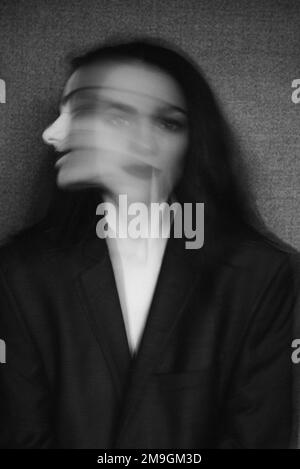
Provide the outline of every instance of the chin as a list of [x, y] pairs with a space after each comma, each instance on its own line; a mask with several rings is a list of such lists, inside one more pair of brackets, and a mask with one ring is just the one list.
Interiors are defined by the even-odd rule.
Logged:
[[79, 175], [73, 174], [68, 171], [69, 172], [60, 171], [57, 176], [56, 181], [57, 186], [62, 189], [67, 190], [77, 190], [95, 187], [96, 187], [100, 186], [94, 181], [90, 178], [83, 178], [81, 174], [80, 176], [82, 177], [77, 176]]

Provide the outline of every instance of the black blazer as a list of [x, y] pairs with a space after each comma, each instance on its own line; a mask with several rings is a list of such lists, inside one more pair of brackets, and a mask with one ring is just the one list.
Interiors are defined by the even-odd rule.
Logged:
[[94, 235], [75, 245], [63, 248], [56, 245], [50, 233], [26, 236], [0, 249], [0, 336], [6, 343], [6, 364], [0, 364], [0, 448], [174, 448], [288, 448], [292, 423], [292, 364], [291, 360], [292, 312], [294, 301], [293, 276], [290, 255], [260, 240], [234, 240], [212, 269], [205, 247], [197, 251], [184, 249], [184, 240], [171, 238], [168, 242], [160, 274], [138, 354], [131, 358], [112, 268], [105, 240], [100, 240]]

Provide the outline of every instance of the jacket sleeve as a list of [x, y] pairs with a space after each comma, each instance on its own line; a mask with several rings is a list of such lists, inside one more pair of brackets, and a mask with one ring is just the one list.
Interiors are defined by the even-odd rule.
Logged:
[[265, 285], [259, 288], [261, 292], [257, 297], [251, 311], [250, 320], [247, 325], [242, 343], [242, 347], [237, 357], [234, 369], [229, 393], [224, 405], [224, 418], [220, 448], [288, 448], [290, 444], [293, 414], [292, 397], [292, 371], [291, 348], [293, 325], [293, 313], [296, 296], [295, 291], [294, 274], [289, 254], [269, 277]]
[[49, 388], [42, 365], [41, 359], [30, 335], [28, 329], [16, 302], [7, 284], [5, 272], [0, 270], [0, 337], [2, 341], [2, 351], [6, 351], [5, 363], [3, 363], [3, 352], [0, 367], [0, 448], [28, 449], [49, 448], [53, 447], [53, 436], [50, 419], [51, 411], [50, 406], [51, 402]]

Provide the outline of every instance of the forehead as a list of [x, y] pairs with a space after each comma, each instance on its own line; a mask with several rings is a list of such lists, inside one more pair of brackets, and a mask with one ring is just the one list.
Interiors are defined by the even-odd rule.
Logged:
[[110, 64], [106, 64], [85, 66], [75, 71], [71, 76], [66, 84], [63, 94], [63, 98], [67, 96], [71, 93], [75, 95], [77, 91], [85, 89], [92, 89], [96, 92], [133, 102], [140, 97], [153, 103], [157, 103], [179, 107], [185, 110], [185, 100], [182, 92], [179, 86], [174, 79], [165, 72], [157, 68], [140, 63], [124, 64]]

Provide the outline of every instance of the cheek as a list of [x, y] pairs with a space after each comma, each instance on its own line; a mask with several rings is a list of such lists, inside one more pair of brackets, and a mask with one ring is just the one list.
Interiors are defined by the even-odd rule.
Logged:
[[170, 138], [166, 138], [164, 144], [162, 145], [161, 152], [162, 159], [164, 163], [164, 167], [170, 169], [170, 170], [175, 169], [173, 170], [179, 169], [184, 159], [185, 154], [187, 150], [188, 142], [188, 136], [175, 136]]

